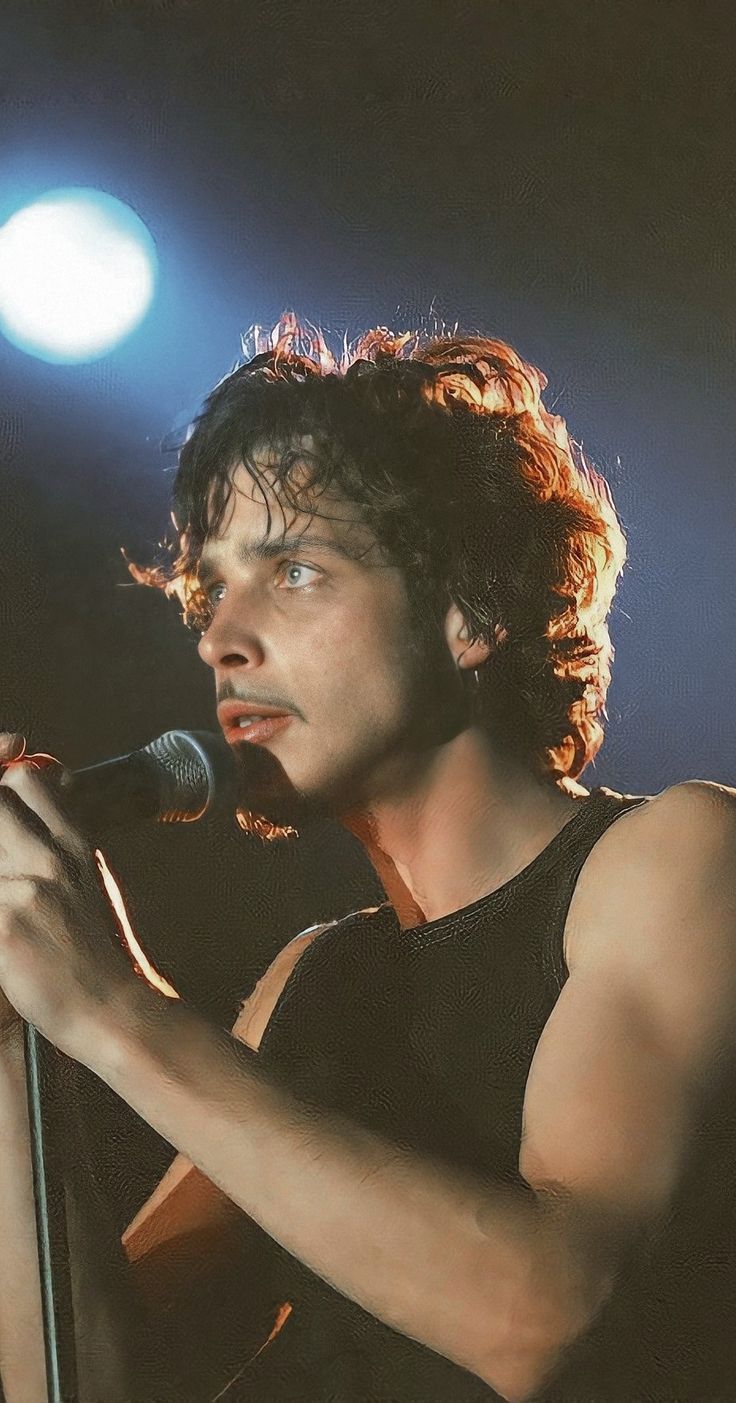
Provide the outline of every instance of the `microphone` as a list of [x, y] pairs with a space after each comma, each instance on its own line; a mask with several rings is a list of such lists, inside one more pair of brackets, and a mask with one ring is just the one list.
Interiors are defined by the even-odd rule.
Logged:
[[224, 738], [213, 732], [171, 730], [134, 752], [61, 775], [58, 787], [70, 816], [84, 827], [115, 826], [148, 817], [167, 823], [196, 821], [209, 812], [217, 801], [235, 792], [235, 767], [231, 750]]

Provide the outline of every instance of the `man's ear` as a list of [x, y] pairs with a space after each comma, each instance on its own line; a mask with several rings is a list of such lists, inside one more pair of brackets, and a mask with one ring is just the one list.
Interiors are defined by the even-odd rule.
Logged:
[[488, 659], [492, 651], [491, 645], [483, 640], [470, 641], [470, 633], [468, 625], [460, 608], [454, 603], [449, 606], [445, 621], [445, 634], [448, 645], [458, 668], [474, 670], [484, 664]]

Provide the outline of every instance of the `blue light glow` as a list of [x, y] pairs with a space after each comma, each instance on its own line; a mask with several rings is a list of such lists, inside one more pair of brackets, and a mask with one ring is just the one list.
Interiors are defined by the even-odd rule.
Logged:
[[0, 230], [0, 330], [14, 345], [37, 358], [56, 363], [77, 363], [97, 359], [112, 349], [134, 330], [149, 308], [154, 293], [157, 263], [154, 241], [140, 218], [124, 203], [98, 190], [74, 187], [50, 191], [12, 215]]

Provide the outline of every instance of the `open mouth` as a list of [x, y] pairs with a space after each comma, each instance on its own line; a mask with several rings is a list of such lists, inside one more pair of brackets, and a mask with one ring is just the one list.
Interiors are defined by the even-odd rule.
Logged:
[[270, 705], [233, 698], [219, 704], [217, 710], [218, 719], [226, 740], [230, 745], [243, 741], [264, 744], [278, 734], [295, 718], [292, 711]]
[[262, 744], [270, 740], [288, 726], [294, 719], [292, 714], [281, 714], [272, 716], [242, 716], [230, 722], [223, 721], [223, 730], [226, 740], [230, 744], [246, 741], [251, 743]]

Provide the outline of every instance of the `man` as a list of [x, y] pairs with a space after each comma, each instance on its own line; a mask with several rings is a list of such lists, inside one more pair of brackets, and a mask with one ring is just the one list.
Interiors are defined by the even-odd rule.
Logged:
[[[181, 1153], [124, 1238], [133, 1279], [153, 1311], [175, 1317], [186, 1297], [187, 1247], [225, 1241], [236, 1220], [251, 1224], [275, 1306], [270, 1343], [217, 1382], [217, 1398], [341, 1400], [587, 1400], [726, 1399], [734, 1377], [713, 1346], [733, 1281], [717, 1175], [733, 1153], [723, 1134], [734, 1063], [736, 806], [731, 788], [696, 780], [648, 799], [577, 782], [599, 747], [611, 652], [606, 620], [625, 547], [608, 492], [540, 402], [545, 380], [504, 344], [473, 338], [417, 342], [373, 332], [338, 367], [320, 335], [286, 318], [269, 345], [215, 389], [182, 454], [175, 498], [180, 550], [171, 570], [146, 575], [178, 593], [215, 679], [220, 724], [250, 777], [249, 808], [282, 831], [310, 810], [335, 814], [365, 845], [387, 894], [385, 905], [302, 933], [281, 952], [244, 1004], [232, 1038], [135, 977], [111, 930], [87, 844], [67, 820], [43, 777], [24, 764], [9, 765], [0, 784], [0, 983], [12, 1008], [102, 1078]], [[29, 1194], [17, 1207], [16, 1260], [29, 1268]], [[191, 1302], [177, 1350], [191, 1349]], [[693, 1243], [704, 1265], [688, 1277]], [[238, 1292], [253, 1288], [246, 1263]]]

